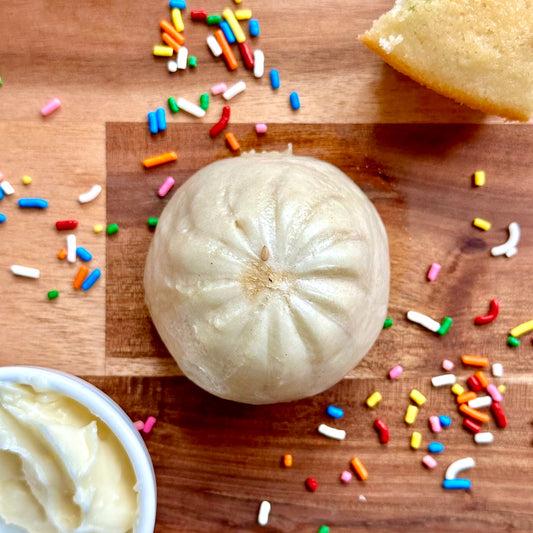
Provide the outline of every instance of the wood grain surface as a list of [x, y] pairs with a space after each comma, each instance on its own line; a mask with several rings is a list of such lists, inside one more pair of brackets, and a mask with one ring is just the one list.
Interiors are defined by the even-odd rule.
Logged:
[[[125, 2], [0, 1], [0, 170], [17, 192], [0, 201], [0, 210], [8, 219], [0, 228], [2, 323], [0, 327], [0, 364], [44, 365], [85, 377], [115, 399], [135, 421], [154, 414], [159, 420], [146, 441], [155, 466], [158, 485], [157, 533], [275, 531], [313, 533], [326, 523], [333, 532], [532, 531], [533, 374], [531, 333], [514, 349], [506, 345], [508, 329], [533, 317], [529, 286], [533, 259], [532, 124], [510, 124], [454, 104], [393, 71], [355, 39], [393, 2], [388, 0], [263, 2], [243, 0], [261, 22], [261, 35], [251, 43], [265, 52], [267, 69], [278, 68], [283, 85], [274, 93], [266, 76], [258, 81], [242, 65], [233, 73], [211, 55], [204, 42], [209, 29], [185, 17], [187, 46], [198, 59], [198, 68], [169, 75], [165, 60], [152, 57], [151, 46], [159, 42], [158, 20], [169, 17], [166, 1]], [[217, 399], [194, 386], [181, 373], [157, 336], [143, 304], [142, 270], [151, 235], [145, 219], [159, 214], [169, 200], [157, 198], [157, 189], [167, 175], [175, 176], [178, 186], [204, 165], [222, 157], [235, 157], [220, 138], [212, 140], [207, 133], [225, 102], [213, 96], [206, 118], [167, 114], [168, 131], [150, 137], [145, 113], [165, 104], [169, 95], [196, 100], [216, 82], [234, 83], [242, 78], [248, 89], [232, 101], [231, 128], [245, 150], [284, 150], [290, 142], [296, 154], [317, 156], [338, 166], [359, 184], [379, 210], [389, 234], [392, 274], [389, 313], [395, 324], [383, 332], [365, 360], [335, 387], [310, 399], [273, 406], [245, 406]], [[490, 423], [496, 442], [479, 447], [464, 430], [451, 393], [429, 385], [445, 357], [455, 362], [460, 383], [472, 372], [458, 364], [461, 354], [480, 353], [505, 366], [505, 376], [493, 381], [507, 385], [504, 403], [510, 426], [502, 431]], [[95, 256], [90, 266], [101, 268], [104, 275], [89, 292], [75, 291], [70, 285], [79, 266], [56, 259], [66, 237], [54, 228], [56, 219], [78, 218], [77, 240]], [[466, 473], [473, 483], [472, 491], [446, 492], [440, 487], [447, 464], [466, 455], [476, 458], [476, 467]], [[439, 320], [449, 315], [455, 322], [447, 336], [438, 337], [405, 319], [407, 309], [415, 309]], [[516, 257], [491, 257], [489, 248], [506, 240], [508, 223], [518, 221], [523, 232]], [[413, 429], [402, 422], [411, 388], [417, 388], [429, 397]], [[339, 476], [356, 454], [371, 472], [368, 480], [341, 484]], [[142, 158], [171, 149], [179, 152], [178, 162], [150, 170], [142, 169]], [[446, 447], [433, 472], [420, 465], [428, 443], [438, 438]], [[496, 322], [474, 327], [473, 317], [485, 313], [492, 297], [500, 298], [501, 312]], [[49, 199], [50, 207], [42, 212], [20, 210], [15, 200], [29, 196]], [[41, 268], [40, 280], [17, 279], [7, 269], [13, 263]], [[435, 437], [426, 423], [431, 414], [449, 414], [453, 426]], [[346, 441], [330, 441], [316, 432], [322, 422], [346, 429]], [[380, 416], [391, 429], [391, 443], [381, 446], [371, 423]], [[95, 202], [81, 206], [76, 198], [96, 183], [105, 189]], [[257, 512], [262, 499], [273, 502], [268, 527], [257, 526]], [[47, 118], [38, 111], [52, 96], [61, 98], [62, 108]], [[117, 222], [121, 229], [116, 235], [94, 234], [93, 225]], [[214, 0], [188, 5], [218, 14], [227, 4]], [[323, 413], [329, 403], [345, 409], [345, 419], [334, 422]], [[487, 172], [487, 186], [475, 189], [470, 175], [479, 167]], [[380, 390], [384, 400], [372, 411], [363, 404], [373, 390]], [[408, 449], [412, 429], [423, 433], [423, 450]], [[437, 281], [429, 283], [425, 276], [432, 261], [443, 265]], [[303, 106], [297, 113], [289, 108], [288, 94], [297, 89]], [[396, 364], [405, 366], [398, 381], [387, 380], [387, 371]], [[259, 138], [252, 127], [257, 120], [269, 123], [268, 134]], [[476, 216], [493, 222], [487, 233], [471, 225]], [[284, 452], [294, 455], [294, 468], [285, 470], [279, 463]], [[304, 481], [310, 475], [320, 482], [315, 494], [305, 490]], [[50, 302], [45, 295], [51, 288], [60, 290], [59, 299]], [[22, 185], [22, 175], [33, 176], [31, 185]]]

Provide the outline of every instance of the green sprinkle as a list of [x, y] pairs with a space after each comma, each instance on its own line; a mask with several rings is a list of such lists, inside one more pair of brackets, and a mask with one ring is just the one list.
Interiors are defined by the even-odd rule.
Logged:
[[383, 328], [390, 328], [393, 324], [393, 319], [391, 318], [386, 318], [385, 322], [384, 320]]
[[179, 108], [176, 101], [174, 97], [169, 97], [168, 100], [168, 104], [169, 108], [172, 113], [177, 113], [179, 110]]
[[328, 526], [324, 525], [321, 525], [317, 533], [328, 533], [330, 532], [330, 528]]
[[119, 227], [118, 224], [114, 223], [109, 225], [108, 225], [106, 229], [107, 234], [110, 235], [117, 233], [119, 231]]
[[512, 347], [518, 347], [520, 344], [520, 340], [517, 338], [511, 335], [510, 335], [507, 340], [508, 345]]
[[194, 56], [189, 56], [188, 61], [189, 68], [190, 67], [197, 67], [198, 62], [196, 57]]
[[442, 336], [446, 334], [449, 330], [453, 322], [452, 318], [448, 317], [445, 317], [441, 323], [440, 327], [437, 331], [437, 335], [438, 334]]
[[47, 295], [48, 299], [52, 300], [58, 297], [59, 295], [59, 294], [58, 290], [52, 290], [47, 293]]
[[206, 23], [209, 25], [217, 25], [221, 23], [222, 21], [222, 17], [219, 15], [208, 15], [206, 19]]
[[2, 78], [0, 78], [0, 86], [2, 86], [3, 82], [2, 83]]
[[209, 105], [209, 94], [207, 93], [203, 93], [200, 97], [200, 105], [201, 109], [206, 110], [208, 109]]
[[149, 227], [156, 227], [158, 223], [158, 218], [156, 217], [151, 217], [147, 219], [147, 223]]

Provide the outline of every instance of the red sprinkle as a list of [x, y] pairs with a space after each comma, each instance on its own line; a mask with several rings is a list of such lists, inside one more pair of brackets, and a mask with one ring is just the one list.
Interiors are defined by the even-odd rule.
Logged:
[[468, 430], [472, 432], [473, 433], [478, 433], [482, 430], [481, 425], [469, 418], [464, 418], [463, 423], [463, 428]]
[[211, 137], [215, 137], [222, 132], [229, 122], [230, 114], [230, 106], [224, 106], [222, 111], [222, 115], [220, 120], [216, 124], [212, 126], [209, 133]]
[[252, 69], [254, 66], [254, 58], [253, 53], [248, 43], [248, 41], [244, 41], [238, 45], [244, 63], [247, 69]]
[[498, 316], [499, 310], [499, 303], [498, 299], [491, 299], [489, 306], [489, 312], [485, 315], [476, 316], [473, 322], [477, 325], [481, 325], [486, 324], [491, 322]]
[[375, 428], [378, 432], [379, 438], [381, 443], [388, 443], [389, 441], [390, 435], [388, 427], [385, 422], [381, 419], [376, 419], [374, 422], [374, 426]]
[[491, 410], [496, 423], [498, 427], [503, 428], [507, 427], [507, 420], [505, 414], [501, 405], [499, 402], [495, 402], [493, 401], [491, 405]]
[[314, 492], [316, 491], [318, 487], [318, 483], [317, 480], [311, 477], [309, 477], [305, 480], [305, 484], [308, 490], [312, 492]]
[[195, 21], [201, 21], [205, 22], [206, 21], [208, 16], [208, 12], [205, 10], [191, 10], [190, 15], [191, 15], [191, 19]]
[[467, 380], [467, 385], [472, 391], [476, 392], [480, 392], [484, 388], [481, 382], [476, 375], [471, 375]]
[[76, 220], [62, 220], [56, 222], [56, 229], [59, 230], [68, 230], [75, 229], [78, 225], [78, 221]]

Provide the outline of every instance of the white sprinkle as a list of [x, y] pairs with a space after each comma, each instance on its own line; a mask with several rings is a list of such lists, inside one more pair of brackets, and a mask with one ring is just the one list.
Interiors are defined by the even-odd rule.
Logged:
[[487, 395], [483, 396], [480, 396], [468, 401], [468, 405], [473, 408], [476, 409], [485, 407], [489, 407], [492, 403], [493, 400], [491, 396]]
[[475, 462], [472, 457], [466, 457], [456, 461], [449, 465], [446, 471], [445, 475], [445, 479], [449, 480], [452, 479], [456, 479], [458, 473], [466, 469], [474, 468]]
[[177, 71], [178, 67], [178, 66], [177, 62], [173, 60], [169, 60], [167, 63], [167, 68], [169, 72], [174, 73]]
[[10, 195], [14, 194], [15, 191], [12, 185], [6, 180], [2, 180], [0, 184], [0, 186], [5, 194], [6, 195]]
[[361, 494], [360, 496], [359, 494], [359, 501], [362, 502], [367, 502], [367, 500], [365, 496]]
[[195, 104], [189, 101], [184, 98], [180, 97], [177, 101], [178, 108], [198, 118], [204, 117], [206, 113], [202, 108]]
[[474, 436], [474, 441], [478, 444], [489, 444], [493, 442], [494, 440], [494, 435], [490, 432], [479, 432], [481, 433], [476, 433]]
[[325, 424], [321, 424], [318, 428], [318, 432], [327, 437], [338, 440], [344, 440], [346, 437], [346, 431], [334, 428], [333, 428]]
[[242, 92], [246, 89], [246, 83], [242, 80], [227, 89], [222, 95], [225, 100], [229, 100], [236, 96], [238, 94]]
[[102, 189], [103, 188], [99, 185], [94, 185], [88, 192], [80, 194], [77, 200], [81, 203], [87, 203], [96, 199], [99, 194], [101, 193]]
[[504, 371], [503, 370], [503, 365], [500, 363], [494, 363], [492, 366], [492, 375], [495, 377], [499, 377], [503, 376]]
[[254, 62], [253, 73], [256, 78], [260, 78], [263, 76], [264, 72], [264, 54], [261, 50], [257, 49], [253, 52], [254, 58]]
[[210, 50], [215, 57], [219, 57], [223, 52], [217, 40], [214, 35], [209, 35], [206, 40], [208, 46]]
[[12, 273], [19, 276], [36, 279], [40, 278], [40, 270], [35, 268], [26, 267], [21, 265], [11, 265], [10, 269], [11, 269]]
[[181, 46], [178, 51], [177, 56], [177, 68], [181, 70], [182, 70], [186, 69], [187, 65], [188, 54], [188, 50], [185, 46]]
[[70, 234], [66, 236], [67, 244], [67, 261], [73, 264], [76, 260], [76, 250], [77, 246], [76, 241], [76, 235], [74, 234]]
[[448, 385], [452, 385], [456, 383], [456, 376], [453, 374], [442, 374], [444, 375], [435, 376], [431, 378], [432, 385], [435, 387], [439, 387]]
[[517, 222], [513, 222], [508, 226], [509, 236], [508, 240], [504, 243], [491, 249], [491, 255], [494, 256], [507, 255], [505, 256], [510, 257], [515, 254], [517, 251], [516, 247], [520, 239], [520, 227]]
[[271, 510], [271, 505], [269, 501], [265, 500], [261, 502], [258, 514], [258, 524], [262, 526], [266, 526], [268, 523], [269, 518], [269, 514]]
[[435, 333], [440, 329], [440, 323], [421, 313], [414, 311], [407, 311], [407, 319], [420, 325]]

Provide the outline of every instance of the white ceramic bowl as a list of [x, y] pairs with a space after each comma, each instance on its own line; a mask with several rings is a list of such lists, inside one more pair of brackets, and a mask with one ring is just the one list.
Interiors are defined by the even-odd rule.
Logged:
[[[21, 366], [0, 367], [0, 381], [7, 381], [30, 385], [39, 391], [49, 389], [57, 391], [75, 400], [86, 407], [112, 430], [122, 444], [131, 462], [137, 481], [139, 507], [137, 522], [133, 533], [153, 533], [155, 524], [157, 496], [155, 475], [152, 462], [148, 451], [142, 438], [129, 417], [112, 399], [99, 389], [91, 384], [75, 376], [63, 372], [39, 367]], [[4, 533], [20, 533], [24, 531], [17, 527], [6, 529], [0, 520], [0, 530]]]

